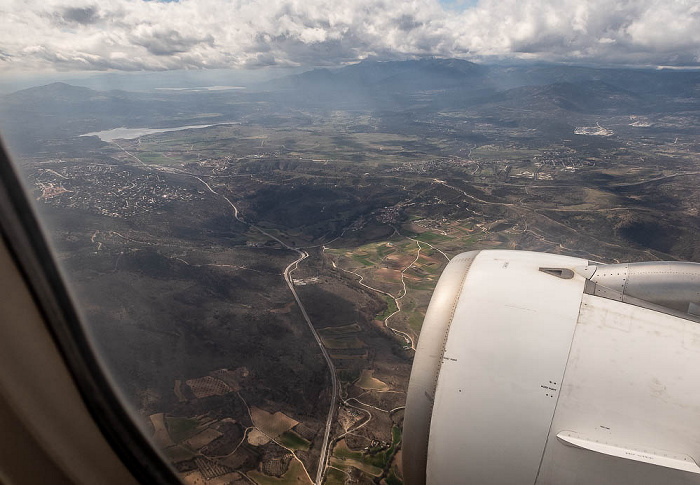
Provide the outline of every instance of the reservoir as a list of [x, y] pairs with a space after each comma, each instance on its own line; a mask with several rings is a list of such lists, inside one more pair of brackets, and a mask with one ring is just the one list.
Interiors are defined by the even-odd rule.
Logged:
[[194, 125], [158, 129], [148, 128], [127, 128], [123, 127], [96, 132], [90, 132], [79, 136], [98, 136], [102, 141], [109, 142], [118, 139], [133, 139], [148, 135], [159, 133], [192, 129], [198, 129], [227, 124], [238, 124], [236, 123], [218, 123], [214, 124]]

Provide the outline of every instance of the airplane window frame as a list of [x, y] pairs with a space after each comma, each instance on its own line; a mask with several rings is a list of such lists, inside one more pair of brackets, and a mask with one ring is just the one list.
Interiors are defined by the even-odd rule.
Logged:
[[4, 143], [0, 138], [0, 234], [20, 272], [47, 327], [93, 420], [112, 449], [138, 482], [158, 485], [181, 484], [176, 473], [155, 449], [134, 421], [123, 400], [105, 371], [104, 367], [92, 345], [50, 248], [34, 209], [27, 197], [23, 182], [18, 175], [17, 167], [12, 161]]

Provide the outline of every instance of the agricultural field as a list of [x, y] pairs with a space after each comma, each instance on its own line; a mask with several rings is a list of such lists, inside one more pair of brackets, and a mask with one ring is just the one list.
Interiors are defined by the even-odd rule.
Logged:
[[290, 462], [289, 469], [280, 478], [268, 476], [256, 471], [247, 472], [248, 477], [253, 480], [256, 484], [261, 485], [307, 485], [313, 483], [305, 473], [302, 466], [297, 462]]
[[256, 407], [252, 407], [250, 410], [251, 418], [254, 424], [258, 429], [271, 438], [275, 438], [295, 427], [300, 423], [281, 412], [277, 412], [273, 414], [265, 411]]

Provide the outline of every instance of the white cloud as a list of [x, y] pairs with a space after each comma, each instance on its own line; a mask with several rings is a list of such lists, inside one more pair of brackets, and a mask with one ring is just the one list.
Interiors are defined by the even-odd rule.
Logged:
[[607, 0], [484, 0], [462, 12], [444, 8], [435, 0], [392, 1], [388, 0], [184, 0], [167, 3], [137, 0], [113, 0], [99, 3], [93, 0], [0, 0], [0, 70], [148, 70], [253, 67], [273, 65], [339, 65], [368, 57], [395, 58], [430, 56], [477, 58], [489, 56], [575, 62], [639, 64], [700, 64], [700, 6], [694, 1], [625, 0], [618, 2]]

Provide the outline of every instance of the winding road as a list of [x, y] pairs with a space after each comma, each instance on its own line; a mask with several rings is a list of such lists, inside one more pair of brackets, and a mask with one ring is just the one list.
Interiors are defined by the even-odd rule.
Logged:
[[384, 295], [388, 296], [394, 300], [397, 310], [384, 319], [384, 326], [397, 335], [398, 335], [405, 339], [407, 344], [409, 344], [412, 350], [415, 350], [414, 342], [411, 336], [404, 332], [396, 329], [388, 325], [388, 320], [397, 313], [401, 311], [400, 304], [398, 300], [404, 296], [398, 298], [387, 292], [368, 285], [363, 282], [364, 276], [356, 272], [338, 267], [335, 263], [333, 263], [334, 267], [352, 275], [359, 277], [358, 283], [364, 287]]
[[315, 485], [321, 485], [325, 471], [331, 430], [338, 399], [339, 385], [334, 364], [324, 345], [295, 289], [291, 274], [298, 266], [298, 264], [309, 256], [306, 251], [290, 246], [277, 237], [257, 226], [244, 220], [235, 204], [226, 196], [215, 191], [208, 183], [198, 176], [179, 169], [154, 166], [150, 166], [115, 142], [114, 143], [128, 155], [132, 157], [149, 170], [155, 169], [162, 172], [171, 173], [192, 177], [200, 182], [212, 193], [224, 199], [232, 209], [236, 220], [254, 229], [277, 242], [286, 249], [297, 253], [299, 257], [287, 266], [283, 272], [284, 278], [298, 305], [306, 322], [322, 353], [331, 375], [332, 389], [331, 401], [326, 421], [323, 443], [319, 460]]
[[319, 346], [331, 373], [332, 383], [332, 392], [331, 403], [326, 422], [324, 437], [316, 478], [316, 485], [321, 485], [326, 467], [328, 448], [333, 419], [337, 402], [339, 386], [334, 364], [318, 333], [312, 324], [310, 319], [295, 289], [291, 275], [292, 272], [297, 268], [299, 263], [308, 257], [308, 253], [302, 250], [290, 248], [299, 253], [299, 258], [287, 266], [284, 272], [284, 278], [298, 305], [316, 341]]
[[200, 181], [210, 192], [223, 198], [233, 209], [236, 220], [254, 229], [279, 243], [284, 248], [297, 253], [299, 257], [288, 265], [283, 272], [284, 278], [306, 322], [324, 357], [331, 375], [332, 387], [331, 401], [325, 425], [324, 437], [319, 460], [315, 485], [321, 485], [325, 471], [331, 430], [338, 398], [339, 385], [334, 364], [311, 320], [295, 289], [291, 273], [298, 268], [298, 264], [309, 256], [306, 251], [290, 246], [278, 238], [259, 227], [244, 220], [237, 208], [227, 197], [217, 192], [206, 182], [198, 176], [190, 175]]

